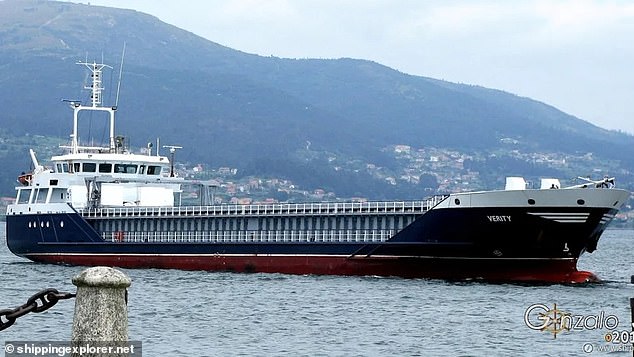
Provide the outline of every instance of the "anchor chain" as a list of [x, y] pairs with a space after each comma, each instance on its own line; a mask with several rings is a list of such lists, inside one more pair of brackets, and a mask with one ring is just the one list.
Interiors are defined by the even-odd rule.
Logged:
[[14, 309], [4, 309], [0, 310], [0, 331], [1, 331], [9, 327], [15, 323], [16, 319], [29, 313], [32, 312], [38, 313], [47, 310], [56, 304], [60, 300], [73, 298], [77, 295], [73, 293], [60, 292], [55, 289], [50, 288], [40, 291], [29, 298], [25, 304]]

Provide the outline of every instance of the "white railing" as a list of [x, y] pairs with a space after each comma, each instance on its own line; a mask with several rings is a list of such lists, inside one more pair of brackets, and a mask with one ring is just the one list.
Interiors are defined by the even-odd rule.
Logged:
[[132, 217], [201, 216], [244, 216], [299, 215], [303, 216], [310, 215], [372, 214], [398, 214], [407, 213], [420, 214], [427, 211], [448, 197], [447, 195], [437, 195], [421, 201], [362, 202], [364, 203], [348, 202], [341, 203], [337, 202], [318, 203], [272, 204], [232, 205], [194, 206], [160, 207], [116, 207], [88, 208], [77, 210], [82, 216], [92, 218]]
[[321, 242], [325, 243], [334, 242], [384, 242], [395, 234], [397, 230], [307, 230], [265, 231], [246, 231], [178, 231], [125, 232], [119, 231], [102, 233], [102, 238], [107, 241], [133, 243], [255, 243], [294, 242], [298, 243], [307, 242]]

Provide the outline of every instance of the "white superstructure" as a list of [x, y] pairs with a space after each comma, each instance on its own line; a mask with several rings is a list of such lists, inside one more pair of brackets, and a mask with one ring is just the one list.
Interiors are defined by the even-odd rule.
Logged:
[[[115, 118], [116, 106], [108, 107], [101, 106], [101, 93], [103, 89], [101, 85], [102, 70], [106, 65], [97, 63], [79, 62], [78, 64], [86, 66], [91, 72], [92, 83], [86, 88], [91, 90], [90, 105], [86, 106], [76, 101], [70, 101], [73, 112], [73, 132], [71, 136], [71, 144], [63, 147], [69, 150], [67, 154], [51, 157], [53, 168], [47, 168], [39, 164], [34, 152], [30, 151], [34, 167], [33, 172], [20, 176], [19, 180], [23, 186], [17, 188], [16, 204], [8, 206], [8, 213], [28, 213], [37, 210], [47, 211], [51, 208], [67, 207], [73, 209], [132, 206], [149, 207], [173, 207], [180, 196], [183, 179], [176, 176], [168, 157], [157, 155], [151, 155], [151, 146], [146, 154], [135, 154], [130, 152], [125, 143], [125, 138], [115, 135]], [[82, 145], [78, 130], [79, 113], [83, 111], [96, 111], [109, 113], [109, 141], [107, 147]]]

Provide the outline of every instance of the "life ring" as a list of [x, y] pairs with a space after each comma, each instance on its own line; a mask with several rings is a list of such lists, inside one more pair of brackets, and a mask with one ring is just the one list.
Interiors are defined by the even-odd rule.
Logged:
[[27, 174], [23, 173], [18, 178], [18, 182], [23, 185], [25, 186], [29, 186], [31, 184], [32, 178], [32, 174], [30, 173]]
[[123, 231], [118, 231], [114, 232], [114, 240], [118, 242], [123, 242], [125, 237], [125, 235]]

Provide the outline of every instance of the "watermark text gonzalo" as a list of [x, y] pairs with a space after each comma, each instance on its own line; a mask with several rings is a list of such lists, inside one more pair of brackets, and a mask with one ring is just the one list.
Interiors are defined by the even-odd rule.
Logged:
[[614, 330], [618, 328], [619, 324], [619, 318], [615, 315], [601, 311], [595, 314], [573, 314], [562, 310], [555, 304], [551, 307], [544, 304], [533, 304], [528, 307], [524, 314], [524, 323], [531, 329], [552, 333], [554, 338], [560, 333], [565, 331], [600, 330]]

